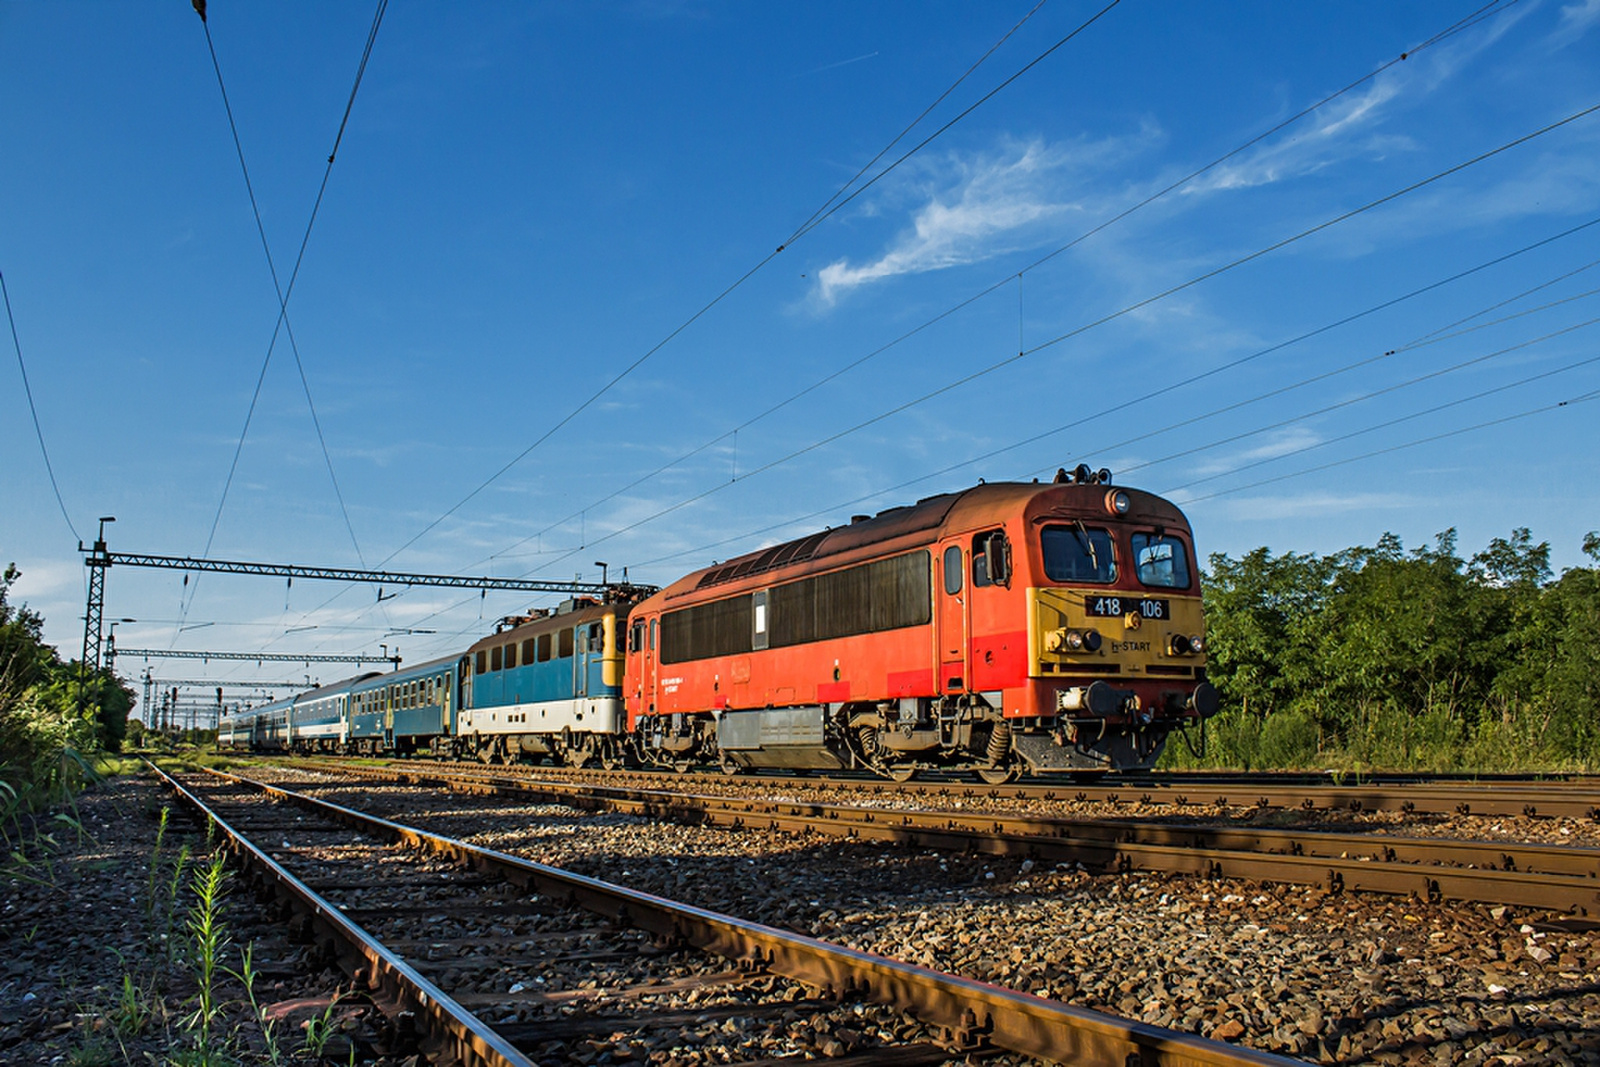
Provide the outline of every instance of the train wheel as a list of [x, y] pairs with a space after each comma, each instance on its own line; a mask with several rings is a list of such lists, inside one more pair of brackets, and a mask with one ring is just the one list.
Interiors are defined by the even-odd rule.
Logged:
[[1012, 781], [1019, 777], [1020, 768], [1014, 765], [998, 767], [987, 767], [977, 768], [975, 772], [982, 781], [988, 784], [998, 786]]
[[732, 776], [743, 773], [745, 768], [724, 756], [719, 762], [720, 769], [725, 775]]
[[893, 781], [904, 783], [913, 780], [918, 774], [921, 768], [915, 765], [893, 765], [885, 768], [883, 773]]

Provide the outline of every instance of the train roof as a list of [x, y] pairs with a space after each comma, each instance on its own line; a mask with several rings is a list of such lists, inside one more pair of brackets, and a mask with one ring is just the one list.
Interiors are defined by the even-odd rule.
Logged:
[[608, 614], [617, 613], [625, 616], [631, 608], [631, 603], [620, 601], [602, 602], [593, 598], [583, 597], [563, 601], [556, 609], [518, 619], [515, 625], [482, 638], [467, 649], [467, 654], [546, 633], [591, 622]]
[[460, 654], [451, 654], [404, 667], [388, 673], [370, 672], [355, 680], [351, 687], [352, 691], [364, 691], [392, 684], [407, 682], [416, 678], [423, 677], [454, 666]]
[[831, 528], [750, 553], [688, 575], [662, 590], [668, 601], [714, 586], [744, 584], [740, 580], [772, 572], [807, 573], [826, 568], [829, 557], [840, 556], [880, 544], [888, 551], [902, 551], [935, 541], [941, 534], [981, 528], [1024, 513], [1031, 519], [1059, 513], [1064, 519], [1105, 517], [1104, 501], [1110, 491], [1126, 492], [1131, 502], [1123, 521], [1163, 524], [1187, 529], [1187, 520], [1175, 505], [1148, 491], [1114, 486], [1098, 477], [1080, 481], [1060, 480], [1050, 483], [982, 483], [964, 490], [927, 497], [911, 505], [892, 507], [871, 516], [854, 516], [848, 526]]

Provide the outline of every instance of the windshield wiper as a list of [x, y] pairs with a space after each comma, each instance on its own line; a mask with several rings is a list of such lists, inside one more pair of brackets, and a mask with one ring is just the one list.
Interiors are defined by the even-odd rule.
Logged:
[[1098, 574], [1100, 569], [1095, 547], [1081, 519], [1075, 519], [1075, 531], [1080, 542], [1088, 554], [1094, 571]]

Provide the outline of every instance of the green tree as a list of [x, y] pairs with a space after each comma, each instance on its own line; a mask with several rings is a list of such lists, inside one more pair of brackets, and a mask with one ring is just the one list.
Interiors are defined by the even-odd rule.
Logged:
[[120, 748], [135, 694], [106, 669], [80, 679], [78, 663], [61, 661], [55, 649], [43, 642], [43, 620], [37, 612], [11, 602], [11, 592], [20, 574], [13, 563], [0, 572], [0, 775], [15, 789], [39, 788], [49, 792], [61, 786], [65, 755]]
[[[1519, 527], [1463, 560], [1453, 528], [1440, 533], [1433, 544], [1407, 552], [1399, 538], [1387, 533], [1373, 547], [1356, 547], [1328, 556], [1271, 553], [1264, 546], [1238, 559], [1213, 554], [1205, 587], [1209, 647], [1208, 672], [1223, 696], [1223, 713], [1209, 727], [1213, 764], [1294, 767], [1321, 763], [1422, 768], [1524, 769], [1600, 764], [1600, 568], [1580, 566], [1551, 581], [1550, 546]], [[1584, 551], [1600, 564], [1600, 532], [1584, 538]]]

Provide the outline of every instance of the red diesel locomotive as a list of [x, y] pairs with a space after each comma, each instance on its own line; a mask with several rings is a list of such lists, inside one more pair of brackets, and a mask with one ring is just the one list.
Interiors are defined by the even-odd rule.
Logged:
[[991, 483], [892, 509], [690, 574], [635, 606], [630, 614], [624, 692], [629, 730], [639, 759], [659, 765], [719, 764], [731, 773], [745, 768], [867, 769], [901, 781], [929, 768], [973, 770], [992, 783], [1022, 774], [1077, 773], [1147, 768], [1153, 764], [1171, 731], [1215, 714], [1218, 694], [1205, 679], [1205, 643], [1198, 572], [1190, 528], [1180, 509], [1151, 493], [1111, 486], [1109, 472], [1080, 467], [1049, 484]]

